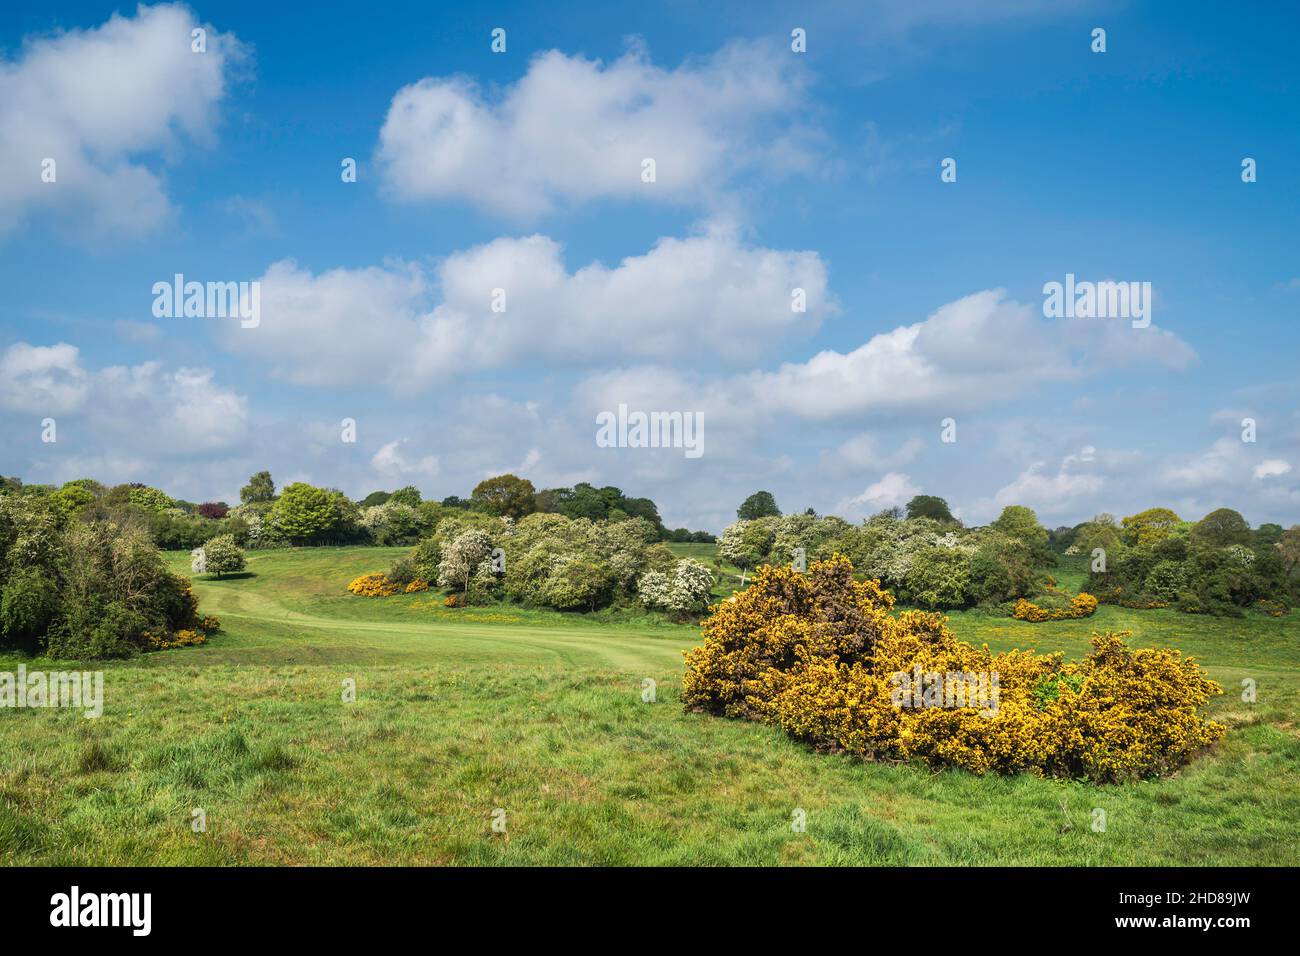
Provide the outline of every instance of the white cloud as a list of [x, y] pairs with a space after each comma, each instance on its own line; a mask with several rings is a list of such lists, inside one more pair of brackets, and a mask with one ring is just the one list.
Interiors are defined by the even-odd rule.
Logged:
[[266, 360], [276, 374], [298, 385], [340, 386], [365, 383], [394, 384], [395, 379], [416, 375], [416, 353], [424, 347], [419, 306], [428, 286], [416, 266], [373, 267], [359, 270], [336, 269], [315, 275], [289, 259], [274, 263], [261, 278], [260, 323], [256, 328], [241, 328], [237, 321], [219, 326], [218, 335], [230, 351]]
[[[27, 41], [18, 59], [0, 62], [0, 233], [16, 224], [26, 212], [48, 208], [74, 217], [78, 235], [133, 235], [156, 228], [171, 212], [161, 176], [140, 161], [143, 154], [161, 154], [166, 158], [177, 152], [179, 132], [200, 143], [211, 143], [217, 104], [225, 93], [230, 69], [247, 54], [235, 37], [207, 28], [207, 53], [191, 52], [191, 30], [200, 25], [188, 7], [176, 6], [140, 7], [133, 18], [115, 15], [96, 29], [71, 31]], [[42, 163], [47, 158], [55, 160], [56, 181], [42, 182]]]
[[89, 391], [86, 373], [79, 364], [77, 347], [64, 343], [48, 346], [33, 346], [26, 343], [16, 343], [8, 348], [0, 358], [0, 405], [12, 410], [43, 415], [57, 415], [80, 408]]
[[836, 506], [835, 513], [848, 519], [857, 519], [871, 515], [885, 509], [904, 505], [912, 498], [921, 493], [922, 489], [905, 474], [897, 472], [889, 472], [876, 482], [870, 485], [859, 494], [842, 500]]
[[1196, 490], [1218, 485], [1229, 484], [1242, 473], [1245, 455], [1240, 440], [1228, 437], [1217, 439], [1207, 450], [1169, 463], [1163, 470], [1163, 479], [1171, 487], [1182, 490]]
[[[525, 475], [537, 467], [541, 462], [543, 456], [538, 448], [530, 448], [518, 465], [504, 470], [517, 475]], [[486, 478], [502, 473], [500, 470], [490, 469], [484, 473]]]
[[1266, 459], [1255, 466], [1253, 472], [1255, 479], [1263, 479], [1285, 475], [1293, 471], [1290, 463], [1282, 459]]
[[1031, 506], [1043, 515], [1056, 516], [1078, 512], [1082, 503], [1100, 494], [1106, 483], [1104, 476], [1080, 467], [1095, 462], [1095, 449], [1085, 449], [1086, 454], [1067, 455], [1055, 471], [1049, 470], [1045, 461], [1034, 462], [1019, 474], [1016, 479], [998, 490], [993, 498], [995, 509], [1014, 504]]
[[[381, 130], [377, 158], [387, 189], [400, 200], [460, 199], [511, 217], [534, 217], [556, 207], [601, 198], [641, 198], [653, 201], [694, 202], [705, 200], [742, 168], [804, 167], [811, 161], [787, 122], [790, 115], [805, 108], [797, 60], [778, 47], [735, 43], [710, 56], [667, 70], [653, 65], [639, 45], [609, 65], [552, 50], [533, 58], [524, 77], [492, 98], [466, 77], [425, 78], [396, 92]], [[656, 182], [642, 183], [642, 160], [656, 159]]]
[[[873, 419], [895, 421], [901, 415], [933, 415], [936, 431], [941, 417], [986, 408], [1018, 397], [1038, 386], [1076, 381], [1105, 371], [1113, 362], [1123, 368], [1140, 361], [1153, 365], [1181, 367], [1177, 351], [1192, 356], [1191, 349], [1174, 336], [1175, 347], [1160, 337], [1150, 337], [1145, 344], [1117, 353], [1102, 326], [1069, 319], [1076, 327], [1063, 331], [1061, 323], [1043, 320], [1038, 309], [1006, 299], [1003, 289], [975, 293], [940, 307], [924, 321], [878, 334], [848, 353], [826, 349], [804, 362], [788, 362], [773, 371], [758, 371], [693, 387], [683, 375], [651, 374], [666, 392], [693, 396], [691, 408], [705, 409], [717, 417], [765, 422], [784, 417], [816, 421]], [[622, 391], [645, 383], [646, 373], [630, 368], [602, 378], [602, 393], [616, 401]], [[1153, 327], [1131, 333], [1170, 335]]]
[[141, 428], [149, 445], [158, 445], [170, 453], [190, 453], [232, 447], [246, 436], [248, 421], [248, 404], [246, 398], [216, 384], [212, 370], [181, 367], [169, 373], [156, 362], [147, 362], [133, 367], [109, 367], [98, 373], [95, 418], [102, 423], [129, 428], [134, 423]]
[[[247, 436], [248, 414], [247, 399], [216, 384], [211, 370], [187, 368], [166, 371], [156, 362], [89, 370], [83, 366], [78, 349], [71, 345], [37, 346], [16, 342], [0, 358], [0, 407], [34, 415], [58, 417], [58, 441], [44, 450], [52, 452], [67, 449], [67, 454], [87, 455], [90, 446], [106, 447], [108, 454], [127, 461], [132, 450], [149, 455], [180, 456], [231, 447]], [[40, 430], [29, 426], [19, 433], [36, 442]]]
[[436, 477], [440, 472], [441, 468], [438, 456], [429, 455], [413, 458], [402, 450], [404, 446], [410, 444], [409, 439], [403, 438], [384, 444], [372, 458], [371, 463], [375, 471], [384, 478], [399, 480], [415, 477]]
[[849, 354], [827, 349], [805, 362], [785, 364], [775, 371], [754, 373], [745, 384], [751, 400], [769, 409], [788, 408], [803, 418], [826, 419], [865, 415], [886, 416], [903, 410], [950, 414], [993, 405], [1017, 396], [1041, 384], [1076, 380], [1114, 365], [1128, 365], [1136, 362], [1179, 367], [1195, 353], [1173, 335], [1158, 329], [1128, 330], [1134, 334], [1156, 331], [1157, 336], [1119, 348], [1114, 337], [1125, 334], [1085, 320], [1070, 320], [1066, 323], [1042, 321], [1035, 308], [1006, 299], [1004, 290], [996, 289], [972, 294], [942, 306], [924, 321], [877, 335]]
[[[415, 263], [313, 274], [289, 259], [273, 264], [261, 279], [261, 323], [255, 330], [228, 323], [219, 334], [229, 350], [269, 362], [280, 376], [299, 384], [334, 386], [375, 382], [405, 393], [424, 391], [469, 372], [545, 361], [563, 367], [630, 358], [684, 362], [752, 360], [763, 347], [790, 330], [812, 331], [831, 310], [825, 266], [815, 253], [782, 251], [745, 246], [733, 230], [718, 225], [697, 236], [661, 239], [647, 254], [625, 258], [614, 268], [596, 262], [568, 273], [559, 244], [547, 237], [503, 238], [454, 254], [440, 264], [432, 278]], [[791, 289], [807, 291], [807, 312], [791, 311]], [[491, 309], [496, 289], [504, 291], [504, 313]], [[441, 302], [431, 306], [434, 285], [441, 290]]]

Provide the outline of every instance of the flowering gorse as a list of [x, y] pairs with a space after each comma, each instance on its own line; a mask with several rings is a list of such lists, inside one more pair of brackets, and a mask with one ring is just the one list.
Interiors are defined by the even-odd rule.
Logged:
[[[1080, 662], [1064, 662], [1061, 655], [1019, 651], [997, 653], [956, 640], [942, 615], [920, 611], [892, 613], [893, 599], [873, 581], [855, 582], [848, 559], [839, 556], [813, 564], [805, 576], [783, 567], [762, 567], [750, 588], [716, 607], [704, 623], [704, 645], [688, 652], [682, 699], [688, 709], [769, 722], [821, 749], [852, 752], [873, 759], [916, 760], [938, 766], [957, 766], [976, 773], [1029, 773], [1110, 782], [1168, 773], [1223, 737], [1226, 727], [1201, 716], [1208, 698], [1223, 691], [1177, 650], [1133, 650], [1117, 635], [1093, 636], [1093, 651]], [[998, 675], [997, 708], [897, 706], [895, 674], [914, 672]], [[1096, 600], [1079, 594], [1079, 609]]]

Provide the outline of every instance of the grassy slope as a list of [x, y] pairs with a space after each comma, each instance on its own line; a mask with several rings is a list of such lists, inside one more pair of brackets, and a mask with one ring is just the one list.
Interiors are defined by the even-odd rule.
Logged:
[[[208, 646], [154, 654], [105, 668], [105, 715], [96, 721], [58, 710], [0, 711], [0, 860], [46, 864], [269, 863], [1065, 864], [1293, 864], [1300, 858], [1300, 745], [1294, 720], [1300, 711], [1300, 617], [1225, 621], [1103, 607], [1092, 620], [1033, 625], [971, 613], [953, 616], [954, 629], [967, 640], [1083, 654], [1091, 630], [1132, 628], [1142, 644], [1173, 644], [1195, 655], [1229, 690], [1212, 708], [1232, 729], [1219, 751], [1168, 780], [1112, 788], [1032, 778], [985, 778], [815, 754], [768, 727], [685, 714], [678, 703], [682, 650], [698, 641], [697, 630], [645, 620], [595, 619], [507, 608], [444, 610], [428, 594], [359, 600], [342, 590], [352, 576], [385, 567], [400, 550], [355, 548], [252, 553], [247, 578], [195, 582], [204, 612], [219, 615], [225, 629]], [[1242, 705], [1235, 690], [1244, 676], [1259, 681], [1259, 704]], [[495, 807], [507, 810], [509, 840], [490, 833]], [[1095, 806], [1107, 810], [1107, 832], [1092, 833], [1088, 815]], [[641, 703], [641, 681], [648, 676], [658, 682], [658, 703]], [[191, 809], [206, 810], [208, 833], [191, 833]], [[344, 678], [357, 681], [358, 702], [339, 701]], [[791, 832], [791, 812], [807, 811], [807, 833]]]

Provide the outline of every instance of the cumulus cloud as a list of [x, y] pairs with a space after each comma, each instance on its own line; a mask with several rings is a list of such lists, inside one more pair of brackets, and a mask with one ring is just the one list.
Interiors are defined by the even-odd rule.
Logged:
[[401, 438], [390, 442], [382, 446], [372, 458], [371, 464], [377, 474], [385, 478], [401, 481], [411, 478], [430, 478], [438, 476], [441, 469], [438, 456], [432, 455], [413, 457], [402, 449], [410, 443], [409, 439]]
[[232, 447], [246, 436], [248, 421], [248, 403], [245, 397], [217, 385], [212, 370], [182, 367], [172, 371], [165, 370], [158, 362], [147, 362], [131, 367], [116, 366], [103, 369], [96, 376], [94, 420], [102, 426], [112, 425], [119, 429], [139, 429], [148, 447], [160, 446], [170, 454], [193, 453]]
[[1096, 461], [1095, 449], [1088, 447], [1077, 454], [1067, 455], [1055, 469], [1050, 469], [1046, 461], [1038, 461], [1031, 464], [1019, 474], [1015, 480], [999, 489], [993, 499], [996, 509], [1014, 504], [1027, 505], [1046, 515], [1076, 514], [1084, 502], [1096, 497], [1106, 485], [1106, 478], [1087, 467]]
[[35, 346], [25, 343], [16, 343], [8, 348], [0, 358], [0, 405], [11, 410], [46, 415], [61, 414], [81, 407], [89, 392], [87, 377], [79, 362], [77, 347], [64, 343], [48, 346]]
[[[654, 65], [639, 45], [609, 64], [552, 51], [534, 57], [525, 75], [498, 95], [489, 95], [466, 77], [425, 78], [396, 92], [380, 133], [377, 160], [389, 193], [401, 201], [461, 199], [500, 214], [528, 219], [558, 206], [611, 197], [677, 202], [702, 202], [740, 170], [806, 167], [811, 159], [791, 119], [803, 107], [803, 83], [796, 58], [767, 45], [733, 44], [710, 56], [668, 70]], [[647, 157], [656, 160], [656, 182], [642, 182], [642, 163]]]
[[1169, 463], [1163, 468], [1163, 477], [1169, 486], [1183, 491], [1204, 489], [1212, 486], [1226, 484], [1241, 476], [1246, 466], [1243, 442], [1229, 437], [1217, 439], [1209, 448], [1190, 456], [1184, 456]]
[[[779, 251], [745, 245], [734, 230], [716, 225], [698, 236], [662, 239], [645, 255], [628, 257], [612, 267], [596, 262], [569, 273], [559, 243], [542, 235], [499, 239], [450, 256], [431, 273], [415, 263], [313, 274], [289, 259], [273, 264], [261, 279], [261, 323], [255, 330], [228, 323], [220, 334], [229, 350], [270, 363], [279, 375], [298, 384], [333, 385], [377, 382], [405, 394], [426, 390], [468, 372], [543, 362], [562, 367], [625, 359], [683, 362], [752, 360], [763, 347], [790, 330], [811, 331], [835, 306], [828, 293], [826, 267], [815, 253]], [[806, 292], [807, 311], [792, 310], [792, 289]]]
[[904, 505], [912, 498], [921, 493], [921, 487], [915, 484], [908, 475], [897, 472], [889, 472], [880, 479], [867, 487], [859, 494], [842, 500], [836, 505], [835, 514], [850, 519], [860, 519], [885, 509]]
[[[236, 37], [207, 28], [207, 52], [191, 51], [191, 30], [201, 26], [187, 7], [175, 6], [140, 7], [134, 17], [115, 15], [96, 29], [70, 31], [28, 41], [16, 59], [0, 61], [0, 233], [14, 226], [26, 213], [45, 208], [74, 217], [78, 234], [138, 234], [157, 227], [171, 212], [161, 176], [142, 161], [143, 155], [160, 154], [166, 159], [176, 152], [179, 133], [206, 145], [212, 141], [219, 101], [224, 97], [232, 67], [247, 55]], [[54, 160], [55, 182], [42, 181], [44, 160]]]
[[1292, 471], [1292, 466], [1288, 461], [1281, 459], [1266, 459], [1254, 467], [1253, 474], [1256, 479], [1263, 479], [1285, 475]]
[[[1117, 353], [1110, 340], [1112, 332], [1086, 320], [1063, 320], [1087, 326], [1062, 330], [1060, 322], [1043, 320], [1039, 309], [1007, 299], [1002, 289], [977, 292], [942, 306], [923, 321], [878, 334], [848, 353], [827, 349], [804, 361], [693, 385], [687, 376], [630, 368], [599, 376], [601, 394], [614, 401], [624, 392], [643, 392], [655, 383], [667, 394], [683, 397], [718, 418], [759, 423], [787, 417], [811, 421], [860, 420], [864, 418], [893, 421], [902, 416], [944, 416], [988, 408], [1021, 396], [1038, 386], [1080, 381], [1113, 368], [1136, 364], [1179, 369], [1192, 349], [1171, 334], [1155, 328], [1128, 331], [1135, 336], [1155, 331], [1161, 334]], [[1178, 347], [1173, 347], [1162, 336], [1170, 336]]]
[[[182, 367], [170, 372], [154, 361], [132, 366], [111, 366], [96, 370], [84, 368], [78, 348], [62, 343], [50, 347], [17, 342], [0, 355], [0, 409], [57, 418], [59, 441], [42, 450], [85, 456], [92, 445], [126, 462], [134, 450], [151, 457], [188, 455], [231, 447], [247, 436], [248, 399], [216, 384], [212, 370]], [[39, 440], [39, 428], [7, 419], [18, 428], [11, 435], [15, 447]]]
[[1195, 358], [1192, 349], [1171, 333], [1157, 328], [1120, 330], [1094, 320], [1044, 321], [1038, 308], [1009, 300], [1001, 288], [975, 293], [940, 307], [924, 321], [877, 335], [850, 353], [826, 350], [802, 363], [787, 363], [772, 372], [756, 372], [744, 384], [752, 399], [768, 409], [787, 408], [804, 418], [825, 419], [865, 415], [883, 416], [909, 410], [951, 414], [1004, 402], [1044, 383], [1076, 380], [1111, 367], [1140, 363], [1180, 369]]
[[1218, 439], [1201, 450], [1168, 456], [1163, 462], [1127, 472], [1122, 488], [1131, 498], [1136, 487], [1151, 501], [1165, 501], [1182, 515], [1196, 518], [1225, 505], [1236, 508], [1253, 521], [1277, 520], [1293, 524], [1295, 511], [1300, 505], [1300, 486], [1296, 482], [1290, 460], [1283, 458], [1258, 458], [1255, 445], [1241, 441], [1237, 435], [1231, 434]]

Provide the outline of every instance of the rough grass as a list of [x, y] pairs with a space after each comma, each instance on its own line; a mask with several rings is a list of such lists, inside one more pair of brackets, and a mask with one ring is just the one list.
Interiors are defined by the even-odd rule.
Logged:
[[[172, 650], [106, 666], [104, 716], [93, 720], [62, 710], [0, 710], [0, 860], [21, 864], [880, 864], [1295, 865], [1300, 834], [1300, 617], [1230, 621], [1103, 607], [1093, 619], [1033, 625], [971, 613], [953, 616], [958, 636], [998, 648], [1033, 647], [1081, 656], [1094, 629], [1132, 629], [1141, 644], [1174, 645], [1194, 654], [1229, 691], [1211, 709], [1232, 728], [1221, 747], [1172, 778], [1116, 787], [1029, 778], [982, 777], [815, 754], [772, 728], [682, 713], [678, 699], [682, 651], [698, 641], [697, 629], [615, 615], [593, 618], [510, 608], [444, 609], [432, 594], [362, 600], [343, 590], [355, 575], [385, 568], [402, 548], [252, 552], [245, 577], [195, 581], [203, 612], [220, 616], [224, 630], [205, 647]], [[1258, 682], [1259, 703], [1242, 703], [1239, 682], [1248, 676]], [[657, 702], [642, 703], [643, 679], [657, 681]], [[1093, 808], [1107, 813], [1105, 833], [1090, 829]], [[193, 810], [206, 813], [207, 832], [192, 832]], [[794, 810], [806, 811], [806, 833], [791, 830]], [[357, 702], [342, 702], [344, 680], [356, 683]], [[495, 808], [505, 810], [506, 833], [491, 828]], [[14, 669], [19, 659], [0, 658], [0, 669]], [[172, 555], [179, 571], [189, 556]]]

